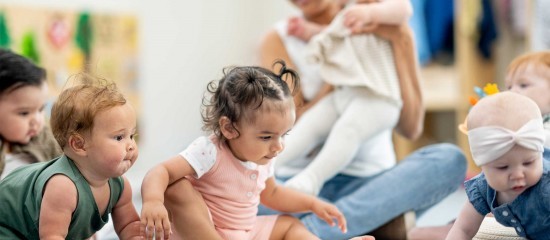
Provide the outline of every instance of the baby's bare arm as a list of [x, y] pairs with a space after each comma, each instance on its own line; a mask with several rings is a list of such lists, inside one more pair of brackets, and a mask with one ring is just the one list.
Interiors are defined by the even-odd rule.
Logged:
[[67, 177], [63, 175], [55, 175], [49, 179], [48, 183], [46, 184], [41, 204], [39, 226], [39, 231], [40, 239], [65, 239], [68, 233], [72, 215], [77, 206], [78, 196], [76, 187], [72, 181]]
[[335, 225], [334, 219], [336, 219], [338, 227], [340, 228], [343, 233], [347, 231], [345, 216], [333, 205], [323, 201], [313, 196], [305, 194], [283, 186], [277, 185], [273, 177], [271, 177], [266, 182], [266, 187], [262, 192], [260, 196], [261, 203], [270, 208], [283, 212], [295, 213], [296, 212], [306, 212], [310, 211], [312, 212], [332, 226]]
[[446, 238], [448, 240], [472, 239], [478, 231], [484, 216], [478, 213], [477, 211], [470, 202], [467, 202], [461, 211], [458, 217]]
[[412, 5], [409, 0], [384, 0], [382, 1], [359, 1], [359, 3], [351, 6], [346, 10], [344, 24], [354, 31], [368, 25], [388, 24], [393, 25], [399, 25], [407, 22], [407, 20], [411, 17], [413, 12]]
[[186, 159], [179, 155], [177, 155], [163, 162], [152, 169], [147, 173], [143, 181], [141, 191], [143, 201], [143, 205], [141, 213], [141, 221], [146, 228], [146, 232], [147, 238], [152, 237], [155, 231], [158, 237], [163, 233], [164, 238], [168, 238], [172, 232], [167, 210], [164, 204], [164, 197], [167, 187], [171, 184], [189, 175], [195, 174], [195, 172]]
[[124, 189], [122, 195], [117, 203], [113, 209], [112, 213], [113, 223], [115, 230], [120, 238], [121, 239], [133, 239], [131, 238], [140, 239], [141, 237], [145, 237], [144, 225], [141, 224], [139, 216], [132, 201], [132, 190], [128, 180], [124, 176]]

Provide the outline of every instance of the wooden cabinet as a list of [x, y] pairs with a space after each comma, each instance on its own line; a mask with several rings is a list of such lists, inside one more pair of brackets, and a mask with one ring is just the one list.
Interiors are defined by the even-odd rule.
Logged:
[[401, 159], [416, 149], [429, 144], [445, 142], [454, 143], [462, 149], [467, 157], [469, 162], [468, 170], [470, 175], [477, 174], [480, 169], [472, 162], [468, 143], [467, 136], [459, 131], [457, 126], [464, 121], [469, 109], [468, 96], [474, 95], [473, 89], [475, 85], [483, 87], [486, 83], [493, 82], [495, 78], [495, 65], [493, 60], [483, 59], [478, 53], [475, 36], [463, 30], [468, 22], [463, 19], [472, 15], [466, 13], [467, 3], [472, 0], [455, 1], [455, 57], [453, 65], [445, 66], [433, 64], [421, 68], [421, 78], [426, 115], [423, 135], [417, 141], [409, 141], [395, 134], [394, 140], [398, 159]]

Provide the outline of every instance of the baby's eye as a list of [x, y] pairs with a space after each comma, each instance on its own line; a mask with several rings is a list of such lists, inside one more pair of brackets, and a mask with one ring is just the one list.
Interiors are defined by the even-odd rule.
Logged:
[[505, 170], [509, 167], [507, 166], [500, 166], [496, 168], [499, 170]]
[[120, 141], [122, 141], [124, 137], [123, 135], [117, 135], [116, 137], [115, 135], [115, 140]]
[[525, 88], [529, 87], [529, 84], [522, 83], [521, 85], [520, 83], [520, 88]]
[[135, 139], [136, 138], [138, 134], [137, 133], [133, 133], [135, 134], [130, 135], [130, 139]]
[[268, 140], [271, 139], [271, 136], [260, 136], [260, 139], [264, 140]]
[[528, 162], [524, 162], [523, 164], [524, 166], [528, 166], [532, 164], [533, 162], [534, 161], [530, 161]]
[[19, 112], [19, 115], [22, 116], [27, 116], [31, 113], [28, 111], [22, 111], [24, 112]]

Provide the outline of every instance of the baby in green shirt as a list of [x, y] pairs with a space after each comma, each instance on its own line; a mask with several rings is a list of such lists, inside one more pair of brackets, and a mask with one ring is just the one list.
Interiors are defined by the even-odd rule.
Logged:
[[129, 182], [122, 176], [136, 161], [138, 154], [137, 145], [135, 141], [136, 129], [136, 113], [114, 84], [83, 73], [79, 77], [82, 83], [64, 90], [52, 108], [51, 127], [55, 138], [63, 150], [64, 155], [46, 163], [39, 163], [19, 168], [13, 172], [0, 182], [0, 239], [27, 239], [84, 239], [89, 238], [106, 224], [111, 213], [115, 230], [121, 239], [141, 238], [144, 234], [144, 229], [141, 225], [139, 216], [131, 200], [132, 192]]

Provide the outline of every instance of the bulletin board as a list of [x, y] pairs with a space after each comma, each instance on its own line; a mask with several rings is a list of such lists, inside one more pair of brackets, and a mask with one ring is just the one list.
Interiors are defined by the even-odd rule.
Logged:
[[106, 79], [116, 82], [118, 86], [132, 104], [139, 110], [139, 101], [137, 83], [139, 77], [138, 54], [139, 47], [138, 36], [138, 21], [135, 15], [123, 13], [109, 13], [69, 10], [63, 10], [39, 7], [0, 4], [0, 47], [10, 49], [31, 59], [38, 65], [46, 69], [51, 93], [55, 97], [62, 90], [70, 76], [83, 71], [87, 71]]

